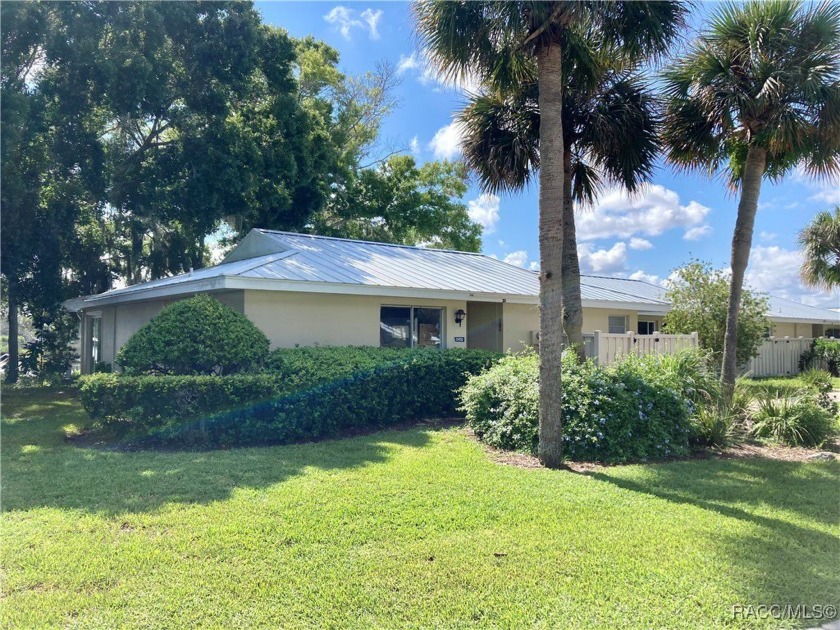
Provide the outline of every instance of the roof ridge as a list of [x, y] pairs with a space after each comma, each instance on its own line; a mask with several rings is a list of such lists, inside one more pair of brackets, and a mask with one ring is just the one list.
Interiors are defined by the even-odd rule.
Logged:
[[262, 228], [253, 228], [261, 233], [274, 234], [296, 237], [303, 237], [321, 240], [331, 240], [380, 246], [410, 249], [432, 252], [442, 252], [484, 257], [493, 258], [480, 252], [472, 252], [450, 249], [426, 247], [415, 245], [410, 245], [382, 242], [321, 235], [277, 230], [273, 230]]

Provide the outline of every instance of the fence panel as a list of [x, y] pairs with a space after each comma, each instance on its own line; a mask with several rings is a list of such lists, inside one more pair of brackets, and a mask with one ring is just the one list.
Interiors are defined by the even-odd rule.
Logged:
[[778, 376], [799, 373], [799, 361], [803, 352], [810, 348], [813, 339], [801, 337], [795, 338], [786, 337], [780, 338], [771, 337], [764, 340], [759, 348], [758, 355], [749, 361], [746, 371], [750, 376], [755, 377]]
[[624, 334], [613, 334], [594, 331], [591, 356], [601, 365], [610, 365], [620, 358], [632, 355], [641, 356], [651, 354], [670, 355], [687, 348], [696, 348], [698, 344], [697, 333], [672, 335], [666, 334], [638, 335], [632, 332]]

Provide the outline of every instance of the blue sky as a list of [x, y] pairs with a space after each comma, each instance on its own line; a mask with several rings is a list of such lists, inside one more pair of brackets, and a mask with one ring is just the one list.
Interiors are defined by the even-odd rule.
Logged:
[[[695, 256], [721, 267], [727, 266], [738, 198], [728, 193], [721, 180], [676, 172], [662, 164], [645, 193], [630, 199], [617, 190], [607, 190], [593, 209], [582, 209], [578, 215], [579, 250], [583, 272], [601, 275], [633, 277], [658, 283], [667, 277], [673, 269]], [[458, 159], [458, 133], [451, 120], [466, 100], [460, 87], [443, 84], [425, 62], [414, 32], [409, 3], [257, 2], [256, 6], [267, 23], [284, 28], [293, 36], [313, 35], [335, 47], [341, 53], [340, 70], [352, 75], [372, 70], [378, 61], [388, 61], [399, 69], [401, 82], [397, 89], [401, 104], [382, 126], [383, 144], [412, 150], [419, 160]], [[840, 306], [837, 294], [819, 293], [802, 287], [798, 277], [799, 256], [795, 236], [817, 211], [840, 204], [840, 182], [813, 182], [793, 172], [781, 184], [763, 184], [747, 281], [755, 288], [784, 297], [830, 307]], [[483, 252], [528, 267], [537, 261], [537, 187], [516, 195], [487, 196], [473, 182], [465, 199], [472, 217], [484, 225]], [[700, 28], [714, 4], [703, 4], [691, 19], [692, 31]]]

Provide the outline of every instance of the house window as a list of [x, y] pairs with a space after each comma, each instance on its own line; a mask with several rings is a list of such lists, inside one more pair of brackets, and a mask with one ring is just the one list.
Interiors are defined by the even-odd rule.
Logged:
[[835, 338], [840, 338], [840, 328], [830, 328], [825, 330], [824, 336], [826, 337]]
[[639, 321], [637, 329], [639, 335], [651, 335], [655, 333], [656, 329], [655, 322], [651, 321]]
[[101, 361], [101, 346], [102, 320], [101, 316], [96, 316], [89, 319], [89, 330], [90, 350], [89, 355], [91, 371], [95, 368], [96, 364]]
[[428, 347], [443, 348], [443, 308], [390, 306], [382, 306], [380, 312], [380, 345], [384, 347]]
[[609, 333], [614, 334], [622, 334], [626, 333], [627, 327], [627, 320], [626, 316], [609, 316], [608, 321]]

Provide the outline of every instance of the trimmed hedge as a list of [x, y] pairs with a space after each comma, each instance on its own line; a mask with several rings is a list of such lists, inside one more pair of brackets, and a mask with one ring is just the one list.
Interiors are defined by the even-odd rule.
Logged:
[[316, 347], [282, 348], [272, 350], [262, 371], [280, 376], [285, 380], [290, 390], [333, 381], [386, 364], [431, 353], [440, 353], [438, 349], [415, 349], [362, 346], [320, 346]]
[[407, 420], [456, 415], [458, 405], [457, 390], [464, 384], [467, 374], [476, 374], [490, 365], [498, 355], [470, 350], [430, 350], [405, 352], [396, 360], [380, 363], [374, 367], [345, 374], [328, 382], [321, 380], [313, 385], [289, 378], [284, 369], [266, 373], [217, 377], [203, 376], [124, 376], [105, 374], [83, 377], [80, 392], [82, 404], [93, 420], [93, 429], [110, 437], [137, 444], [205, 444], [211, 446], [236, 446], [303, 441], [337, 434], [345, 430], [381, 427]]
[[262, 364], [269, 352], [269, 341], [265, 334], [246, 317], [208, 295], [200, 294], [167, 306], [156, 316], [133, 335], [118, 353], [117, 362], [126, 372], [135, 374], [146, 373], [191, 375], [196, 374], [229, 374], [249, 370]]

